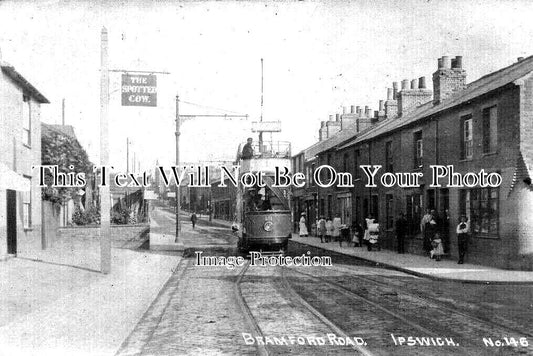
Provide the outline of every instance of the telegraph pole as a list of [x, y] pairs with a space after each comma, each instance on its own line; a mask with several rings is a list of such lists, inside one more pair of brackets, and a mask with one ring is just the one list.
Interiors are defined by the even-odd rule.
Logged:
[[101, 68], [100, 72], [101, 76], [100, 101], [100, 157], [102, 180], [103, 182], [105, 178], [106, 185], [100, 184], [100, 212], [101, 218], [100, 233], [101, 273], [108, 274], [111, 270], [111, 252], [110, 229], [110, 202], [109, 177], [107, 169], [109, 164], [108, 119], [109, 93], [109, 79], [108, 56], [108, 33], [104, 26], [101, 31]]
[[[180, 127], [179, 104], [179, 95], [176, 95], [176, 130], [175, 134], [176, 138], [176, 170], [179, 166], [179, 145]], [[180, 223], [179, 217], [180, 213], [180, 188], [176, 181], [176, 195], [175, 200], [176, 204], [175, 213], [176, 223], [175, 242], [178, 242], [179, 233], [181, 228]]]

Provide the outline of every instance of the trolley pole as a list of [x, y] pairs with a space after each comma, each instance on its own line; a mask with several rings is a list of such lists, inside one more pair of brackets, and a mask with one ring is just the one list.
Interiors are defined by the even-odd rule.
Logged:
[[[179, 147], [180, 127], [179, 104], [179, 95], [176, 95], [176, 130], [175, 134], [176, 138], [176, 168], [180, 167], [179, 166]], [[176, 181], [176, 195], [175, 199], [176, 205], [175, 209], [176, 227], [175, 238], [175, 242], [178, 242], [178, 240], [180, 229], [180, 222], [179, 218], [180, 214], [180, 188]]]
[[110, 192], [108, 182], [108, 174], [107, 167], [109, 163], [108, 120], [109, 92], [108, 44], [108, 33], [104, 26], [101, 31], [101, 68], [100, 72], [101, 76], [100, 107], [100, 154], [102, 181], [107, 183], [100, 186], [100, 210], [101, 214], [100, 237], [101, 267], [101, 273], [108, 274], [111, 270], [111, 252], [110, 229]]

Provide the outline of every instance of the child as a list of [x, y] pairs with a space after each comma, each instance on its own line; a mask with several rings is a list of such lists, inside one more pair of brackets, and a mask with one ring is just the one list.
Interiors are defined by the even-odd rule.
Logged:
[[354, 247], [363, 245], [361, 243], [361, 242], [363, 235], [364, 234], [363, 229], [360, 224], [354, 221], [352, 226], [353, 234], [352, 242]]
[[320, 219], [318, 222], [318, 233], [322, 244], [324, 241], [324, 239], [326, 235], [326, 221], [322, 215]]
[[333, 224], [333, 223], [330, 217], [329, 216], [326, 222], [326, 243], [331, 241], [334, 229]]
[[431, 243], [431, 244], [433, 248], [430, 252], [432, 259], [434, 256], [436, 261], [440, 261], [441, 257], [444, 253], [443, 247], [442, 240], [440, 237], [439, 233], [435, 233], [435, 234]]

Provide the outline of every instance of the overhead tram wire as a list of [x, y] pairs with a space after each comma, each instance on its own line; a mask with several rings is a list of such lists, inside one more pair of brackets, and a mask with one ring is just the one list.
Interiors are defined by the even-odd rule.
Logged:
[[179, 102], [183, 103], [201, 108], [221, 112], [227, 113], [228, 114], [208, 115], [179, 115], [183, 117], [192, 116], [213, 117], [220, 117], [227, 116], [228, 118], [233, 117], [246, 117], [246, 120], [249, 116], [245, 114], [244, 114], [234, 111], [224, 109], [205, 105], [200, 104], [182, 100]]

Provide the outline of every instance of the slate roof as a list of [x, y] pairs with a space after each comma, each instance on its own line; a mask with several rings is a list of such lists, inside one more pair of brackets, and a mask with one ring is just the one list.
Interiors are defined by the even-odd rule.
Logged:
[[37, 101], [40, 103], [46, 103], [46, 104], [50, 103], [48, 99], [41, 93], [30, 83], [18, 72], [17, 72], [13, 66], [5, 62], [0, 62], [0, 67], [3, 73], [5, 74], [21, 87]]
[[306, 157], [318, 154], [334, 147], [342, 149], [350, 146], [356, 143], [363, 142], [391, 132], [419, 121], [425, 120], [434, 115], [465, 103], [485, 94], [489, 93], [517, 80], [523, 77], [533, 71], [533, 55], [509, 66], [484, 76], [473, 82], [468, 84], [465, 89], [455, 94], [436, 105], [431, 101], [418, 107], [406, 115], [399, 118], [390, 118], [373, 125], [372, 127], [358, 134], [349, 129], [341, 131], [330, 138], [313, 145], [306, 149]]

